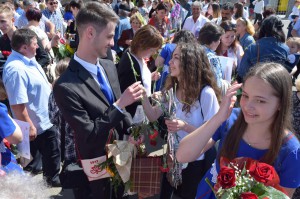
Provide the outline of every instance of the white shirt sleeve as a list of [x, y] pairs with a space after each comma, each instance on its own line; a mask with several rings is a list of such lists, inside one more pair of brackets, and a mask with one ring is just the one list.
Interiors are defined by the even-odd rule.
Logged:
[[218, 111], [219, 109], [219, 104], [216, 95], [214, 91], [210, 86], [206, 86], [202, 91], [201, 96], [200, 103], [201, 101], [201, 107], [204, 118], [203, 122], [204, 121], [205, 122], [212, 118]]

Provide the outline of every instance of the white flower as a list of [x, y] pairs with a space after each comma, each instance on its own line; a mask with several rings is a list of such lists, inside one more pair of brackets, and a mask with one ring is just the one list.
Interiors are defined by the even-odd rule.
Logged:
[[211, 167], [210, 173], [212, 174], [212, 179], [210, 180], [214, 183], [217, 183], [217, 179], [218, 173], [216, 168], [216, 164], [215, 161], [212, 165], [212, 169]]

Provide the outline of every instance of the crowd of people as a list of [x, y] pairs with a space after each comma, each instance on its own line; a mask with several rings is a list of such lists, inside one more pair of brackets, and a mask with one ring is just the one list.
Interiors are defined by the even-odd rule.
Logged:
[[[179, 144], [176, 154], [176, 162], [181, 163], [181, 184], [174, 187], [167, 173], [162, 173], [160, 199], [167, 199], [175, 196], [185, 199], [216, 198], [207, 181], [214, 185], [220, 169], [220, 158], [225, 157], [231, 160], [238, 157], [248, 157], [272, 165], [278, 174], [284, 191], [291, 198], [300, 197], [300, 114], [300, 34], [299, 5], [300, 1], [296, 0], [291, 14], [288, 35], [284, 33], [282, 20], [277, 16], [274, 9], [266, 5], [264, 0], [251, 1], [250, 5], [244, 0], [220, 3], [216, 0], [195, 1], [149, 0], [96, 1], [84, 2], [80, 0], [72, 0], [64, 5], [58, 0], [35, 1], [31, 0], [12, 0], [0, 5], [0, 169], [1, 188], [9, 189], [9, 182], [26, 193], [23, 197], [39, 198], [27, 189], [18, 187], [20, 182], [31, 183], [29, 174], [34, 175], [41, 173], [47, 186], [54, 187], [72, 188], [75, 198], [129, 198], [122, 184], [113, 192], [110, 178], [92, 179], [83, 172], [86, 166], [82, 161], [106, 156], [106, 145], [110, 139], [128, 140], [129, 129], [143, 118], [150, 122], [159, 121], [165, 125], [169, 134], [176, 133]], [[22, 168], [9, 146], [23, 141], [22, 131], [14, 119], [29, 123], [30, 152], [33, 160]], [[170, 90], [174, 90], [175, 117], [167, 118], [161, 104], [156, 102]], [[61, 45], [71, 49], [76, 53], [58, 59], [56, 52]], [[74, 177], [63, 175], [70, 167], [82, 174]], [[6, 190], [5, 197], [19, 197], [18, 192]], [[31, 185], [45, 189], [42, 185], [33, 180]], [[209, 166], [205, 165], [209, 158], [215, 160]], [[213, 148], [216, 152], [210, 153]]]

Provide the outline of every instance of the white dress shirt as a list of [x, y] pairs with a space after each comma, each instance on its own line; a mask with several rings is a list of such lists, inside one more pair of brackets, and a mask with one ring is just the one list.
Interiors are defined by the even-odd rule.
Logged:
[[196, 33], [198, 32], [199, 34], [200, 29], [203, 27], [206, 22], [210, 22], [210, 20], [204, 16], [202, 15], [200, 15], [197, 20], [198, 21], [194, 22], [193, 17], [193, 16], [188, 17], [186, 20], [182, 29], [184, 30], [188, 30], [192, 32], [194, 35], [195, 36], [197, 37]]

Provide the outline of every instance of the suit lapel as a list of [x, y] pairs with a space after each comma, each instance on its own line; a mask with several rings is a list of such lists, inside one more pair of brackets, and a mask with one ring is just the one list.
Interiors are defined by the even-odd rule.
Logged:
[[81, 79], [84, 84], [98, 96], [100, 100], [104, 102], [107, 106], [110, 106], [108, 101], [107, 100], [105, 96], [102, 92], [95, 80], [89, 72], [79, 63], [76, 60], [72, 59], [70, 64], [71, 70], [75, 71], [80, 79]]
[[114, 100], [117, 100], [117, 92], [119, 88], [119, 86], [115, 78], [117, 77], [113, 75], [114, 73], [112, 69], [109, 65], [109, 64], [104, 61], [100, 59], [99, 58], [99, 62], [105, 71], [106, 75], [113, 92], [114, 98]]

